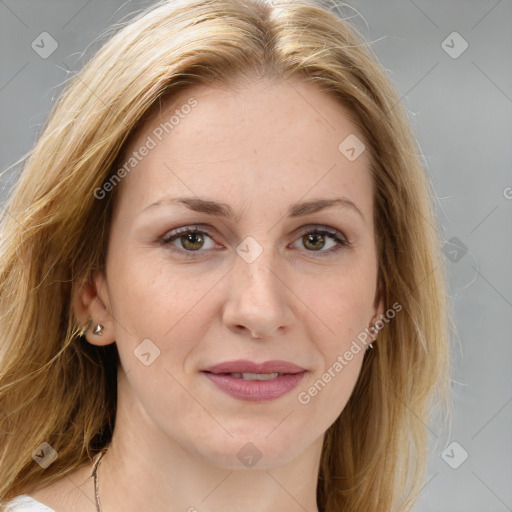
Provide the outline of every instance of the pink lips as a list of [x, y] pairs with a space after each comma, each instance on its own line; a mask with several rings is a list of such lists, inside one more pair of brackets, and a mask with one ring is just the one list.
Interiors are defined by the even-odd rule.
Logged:
[[[306, 373], [304, 368], [285, 361], [277, 360], [260, 363], [244, 360], [234, 360], [215, 365], [202, 370], [205, 376], [219, 389], [230, 396], [243, 400], [256, 402], [275, 399], [279, 398], [289, 392], [297, 386]], [[270, 380], [247, 380], [231, 375], [233, 373], [255, 373], [262, 374], [277, 373], [282, 374]]]

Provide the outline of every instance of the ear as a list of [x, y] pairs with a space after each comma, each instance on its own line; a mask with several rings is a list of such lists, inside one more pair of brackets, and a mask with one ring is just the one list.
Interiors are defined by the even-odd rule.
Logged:
[[[74, 285], [72, 303], [75, 316], [80, 326], [84, 326], [87, 322], [90, 316], [92, 320], [84, 336], [88, 342], [94, 345], [101, 346], [109, 345], [115, 341], [113, 328], [114, 324], [112, 317], [109, 311], [108, 289], [105, 276], [102, 272], [95, 271], [90, 279]], [[103, 328], [100, 335], [92, 333], [98, 324], [104, 327]]]
[[[384, 302], [379, 292], [377, 292], [374, 303], [373, 311], [373, 315], [370, 322], [370, 326], [375, 326], [377, 321], [384, 319]], [[376, 337], [378, 331], [379, 330], [377, 325], [377, 332], [374, 333]]]

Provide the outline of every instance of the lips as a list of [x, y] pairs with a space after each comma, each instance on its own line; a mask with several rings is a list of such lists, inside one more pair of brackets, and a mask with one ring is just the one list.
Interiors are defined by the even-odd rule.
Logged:
[[279, 398], [285, 395], [297, 386], [307, 372], [304, 368], [286, 361], [277, 360], [258, 363], [245, 360], [237, 360], [221, 363], [207, 368], [201, 371], [215, 387], [231, 397], [241, 400], [255, 402], [267, 401]]
[[286, 361], [280, 360], [267, 361], [262, 363], [257, 363], [247, 360], [235, 360], [231, 361], [228, 361], [211, 366], [204, 369], [201, 371], [217, 374], [230, 374], [235, 373], [270, 374], [274, 373], [285, 374], [295, 374], [305, 371], [305, 368]]

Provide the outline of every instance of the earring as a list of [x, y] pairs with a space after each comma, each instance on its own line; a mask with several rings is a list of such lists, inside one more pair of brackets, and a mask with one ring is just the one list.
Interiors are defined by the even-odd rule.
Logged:
[[94, 335], [98, 335], [100, 336], [102, 335], [102, 331], [104, 327], [102, 325], [98, 324], [97, 324], [93, 332]]
[[[375, 333], [379, 332], [378, 331], [375, 326], [371, 326], [369, 329], [372, 334]], [[374, 336], [372, 342], [375, 342], [377, 337], [377, 334], [374, 334]], [[372, 350], [374, 348], [372, 343], [370, 343], [369, 346]]]

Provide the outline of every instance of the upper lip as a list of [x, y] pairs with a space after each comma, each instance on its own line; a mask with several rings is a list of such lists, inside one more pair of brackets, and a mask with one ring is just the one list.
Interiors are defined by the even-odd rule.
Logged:
[[283, 360], [274, 360], [257, 363], [247, 360], [234, 360], [223, 362], [206, 368], [201, 371], [217, 374], [226, 373], [255, 373], [259, 374], [270, 373], [286, 373], [290, 374], [304, 372], [305, 368]]

